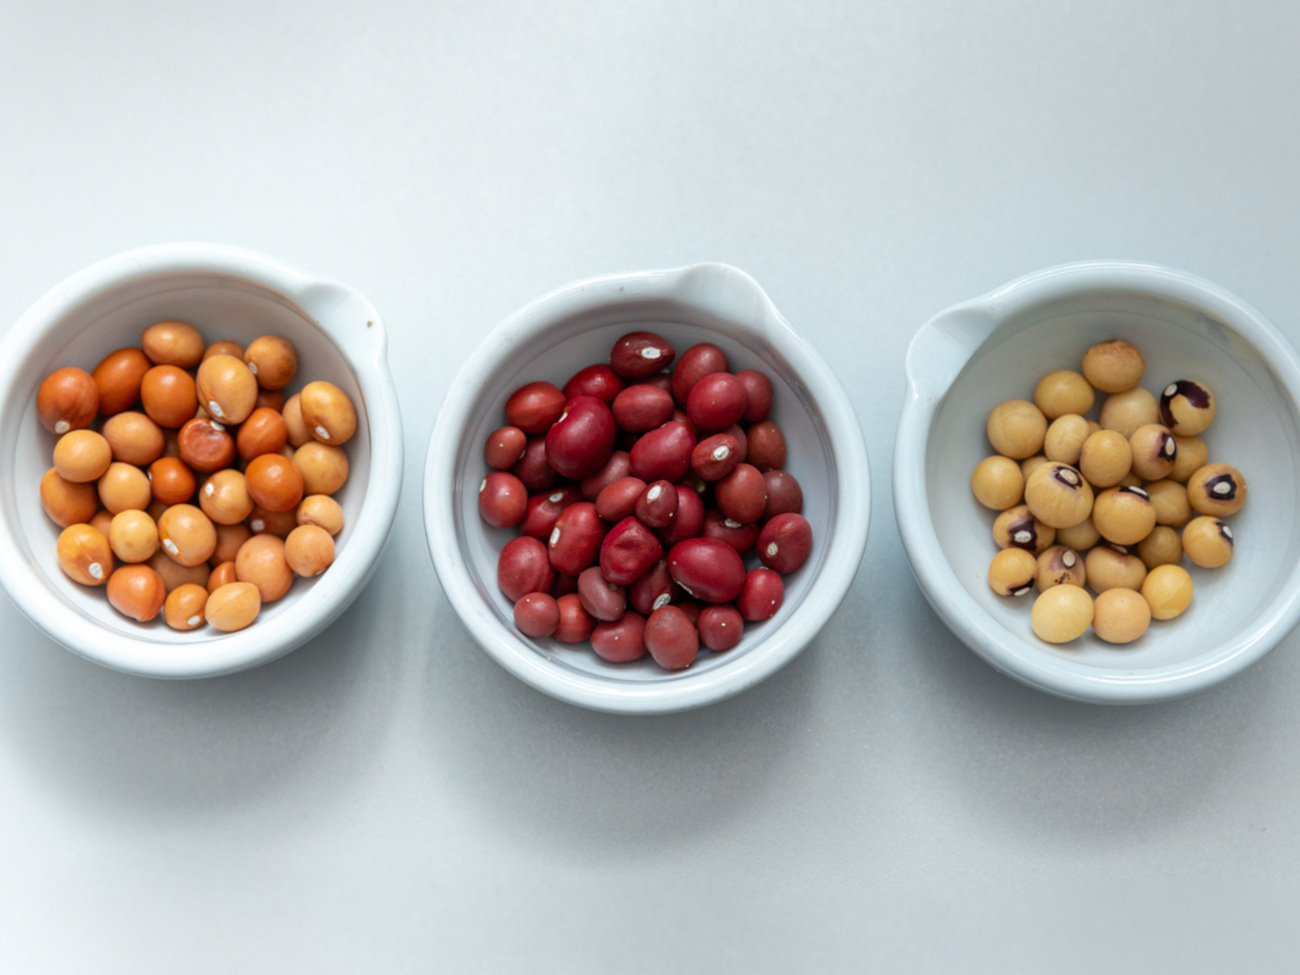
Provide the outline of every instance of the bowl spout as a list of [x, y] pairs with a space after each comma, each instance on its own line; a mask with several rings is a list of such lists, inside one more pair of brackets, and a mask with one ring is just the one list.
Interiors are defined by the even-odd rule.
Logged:
[[922, 326], [910, 344], [906, 355], [905, 366], [910, 395], [917, 399], [934, 401], [941, 397], [969, 360], [998, 324], [996, 318], [983, 305], [968, 303], [947, 309]]

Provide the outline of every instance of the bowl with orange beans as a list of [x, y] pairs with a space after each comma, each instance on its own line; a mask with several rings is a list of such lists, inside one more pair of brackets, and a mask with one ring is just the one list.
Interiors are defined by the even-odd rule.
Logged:
[[[1213, 282], [1177, 269], [1127, 262], [1088, 262], [1045, 268], [941, 312], [920, 328], [906, 357], [908, 387], [898, 429], [893, 473], [895, 510], [904, 548], [923, 592], [940, 617], [972, 650], [1000, 671], [1032, 687], [1072, 700], [1112, 704], [1152, 703], [1203, 691], [1239, 673], [1273, 649], [1300, 622], [1300, 359], [1283, 332], [1252, 306]], [[994, 497], [1005, 485], [997, 471], [1010, 472], [1011, 494]]]
[[347, 608], [373, 572], [396, 513], [402, 465], [400, 414], [386, 359], [386, 335], [375, 309], [353, 289], [251, 251], [211, 244], [173, 244], [127, 252], [91, 265], [49, 291], [9, 330], [0, 344], [0, 442], [10, 475], [0, 486], [0, 582], [14, 603], [51, 638], [97, 663], [132, 674], [171, 678], [213, 676], [263, 664], [303, 644]]

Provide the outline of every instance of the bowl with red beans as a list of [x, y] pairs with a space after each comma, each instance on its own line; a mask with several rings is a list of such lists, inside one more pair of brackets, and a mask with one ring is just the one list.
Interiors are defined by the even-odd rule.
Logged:
[[[394, 519], [401, 481], [402, 443], [399, 407], [387, 363], [385, 330], [373, 306], [349, 286], [312, 275], [271, 257], [220, 244], [167, 244], [126, 252], [91, 265], [55, 286], [8, 329], [0, 346], [0, 443], [6, 477], [0, 480], [0, 582], [16, 606], [52, 639], [103, 666], [146, 677], [183, 678], [214, 676], [263, 664], [306, 642], [346, 609], [372, 574]], [[316, 431], [305, 430], [306, 408], [298, 409], [299, 438], [287, 422], [292, 402], [313, 387], [332, 389], [347, 406], [347, 431], [318, 415]], [[78, 435], [93, 448], [110, 448], [112, 464], [97, 481], [71, 471], [59, 452]], [[296, 562], [288, 537], [304, 525], [303, 533], [324, 534], [333, 562], [317, 574]], [[64, 375], [88, 400], [76, 416], [50, 415], [47, 409], [67, 399], [52, 382]], [[328, 532], [302, 518], [309, 493], [328, 514]], [[183, 592], [196, 606], [176, 617], [156, 602]], [[79, 577], [79, 553], [69, 541], [80, 539], [85, 553], [110, 545]], [[236, 393], [257, 395], [252, 413], [223, 404]], [[298, 504], [272, 487], [305, 488]], [[277, 424], [284, 440], [259, 444]], [[247, 620], [250, 601], [256, 618], [246, 629], [232, 629]], [[266, 347], [285, 353], [271, 360], [258, 351]]]
[[580, 281], [530, 302], [493, 331], [462, 370], [439, 412], [428, 452], [424, 491], [426, 529], [434, 565], [450, 601], [475, 639], [509, 672], [548, 694], [577, 705], [610, 712], [663, 713], [698, 707], [734, 695], [769, 676], [801, 651], [825, 624], [848, 590], [864, 552], [870, 513], [869, 467], [862, 432], [846, 393], [823, 359], [791, 328], [756, 282], [735, 267], [708, 264]]

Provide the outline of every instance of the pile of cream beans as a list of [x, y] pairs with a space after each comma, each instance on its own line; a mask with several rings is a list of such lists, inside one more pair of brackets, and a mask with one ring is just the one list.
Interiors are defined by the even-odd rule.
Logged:
[[[1199, 567], [1219, 568], [1232, 558], [1235, 538], [1225, 519], [1243, 508], [1248, 484], [1235, 466], [1211, 462], [1203, 435], [1217, 414], [1214, 393], [1203, 381], [1182, 378], [1164, 385], [1158, 397], [1140, 385], [1147, 364], [1140, 350], [1128, 341], [1117, 339], [1093, 345], [1084, 353], [1080, 371], [1061, 369], [1041, 377], [1032, 401], [1017, 399], [999, 403], [987, 418], [987, 436], [996, 453], [979, 462], [972, 475], [972, 489], [979, 503], [998, 513], [991, 530], [998, 550], [988, 569], [988, 584], [999, 595], [1015, 599], [1037, 591], [1030, 618], [1037, 637], [1055, 645], [1079, 639], [1091, 628], [1100, 640], [1125, 645], [1142, 637], [1153, 620], [1173, 620], [1187, 609], [1193, 598], [1193, 578], [1181, 564], [1184, 556]], [[1096, 420], [1089, 418], [1100, 395], [1100, 407]]]

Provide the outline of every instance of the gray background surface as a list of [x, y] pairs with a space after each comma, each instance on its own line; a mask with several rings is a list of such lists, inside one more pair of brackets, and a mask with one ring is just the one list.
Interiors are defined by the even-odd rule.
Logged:
[[[396, 535], [374, 581], [332, 631], [271, 666], [225, 679], [171, 684], [118, 676], [58, 648], [0, 599], [0, 969], [17, 972], [672, 971], [1294, 971], [1300, 780], [1300, 639], [1292, 637], [1245, 675], [1196, 699], [1123, 711], [1058, 702], [996, 675], [946, 632], [916, 590], [900, 548], [889, 495], [890, 455], [908, 337], [933, 312], [1044, 264], [1101, 256], [1162, 262], [1203, 274], [1246, 297], [1300, 344], [1300, 126], [1295, 125], [1300, 9], [1287, 2], [1052, 2], [768, 3], [248, 2], [0, 3], [0, 330], [69, 272], [125, 248], [182, 238], [243, 244], [359, 287], [385, 316], [406, 425], [407, 467]], [[751, 272], [849, 387], [872, 453], [875, 512], [865, 562], [842, 609], [800, 659], [751, 693], [699, 712], [642, 721], [585, 713], [524, 687], [478, 650], [441, 594], [421, 534], [420, 479], [434, 408], [482, 333], [533, 296], [580, 276], [722, 259]]]

